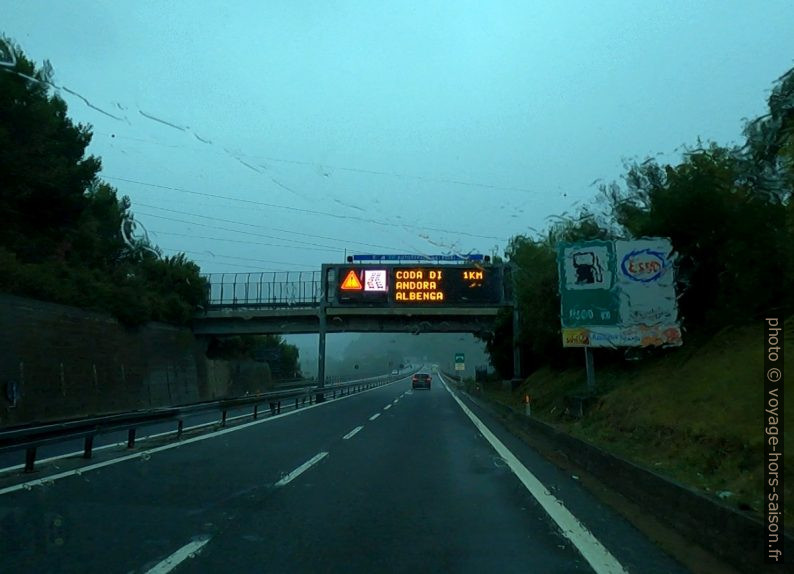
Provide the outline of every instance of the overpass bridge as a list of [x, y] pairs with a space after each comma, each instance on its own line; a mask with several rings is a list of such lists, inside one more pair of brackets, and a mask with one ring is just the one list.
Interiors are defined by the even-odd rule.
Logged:
[[[227, 273], [206, 275], [208, 286], [207, 308], [194, 317], [192, 327], [197, 336], [218, 337], [247, 334], [319, 334], [318, 383], [323, 384], [326, 335], [330, 333], [470, 333], [483, 335], [494, 331], [497, 315], [512, 311], [516, 323], [512, 299], [512, 282], [510, 268], [500, 263], [492, 263], [486, 259], [482, 262], [465, 261], [449, 264], [401, 264], [370, 263], [324, 264], [320, 271], [300, 272]], [[514, 376], [519, 377], [518, 353], [514, 352]]]

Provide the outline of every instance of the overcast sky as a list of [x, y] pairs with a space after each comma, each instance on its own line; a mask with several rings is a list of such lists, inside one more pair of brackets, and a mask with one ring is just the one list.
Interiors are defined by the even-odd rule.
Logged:
[[724, 143], [741, 141], [742, 119], [762, 114], [771, 83], [794, 64], [794, 11], [790, 2], [528, 2], [447, 2], [168, 1], [1, 1], [3, 30], [35, 61], [51, 60], [58, 83], [84, 96], [97, 110], [64, 91], [71, 117], [95, 126], [91, 152], [103, 158], [102, 176], [133, 200], [133, 212], [167, 254], [183, 250], [208, 272], [317, 269], [322, 262], [338, 262], [348, 252], [433, 253], [502, 250], [510, 236], [546, 227], [548, 218], [594, 196], [594, 181], [620, 178], [623, 159], [654, 155], [673, 160], [680, 144], [693, 144], [698, 136]]

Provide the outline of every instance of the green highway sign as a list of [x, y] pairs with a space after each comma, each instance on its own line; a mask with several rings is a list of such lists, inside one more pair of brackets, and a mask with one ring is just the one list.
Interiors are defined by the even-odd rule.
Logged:
[[455, 353], [455, 371], [465, 371], [465, 358], [464, 353]]
[[560, 263], [561, 322], [564, 327], [575, 327], [597, 325], [618, 325], [619, 300], [617, 294], [613, 287], [615, 272], [615, 261], [613, 243], [606, 241], [589, 241], [585, 243], [566, 245], [561, 249]]

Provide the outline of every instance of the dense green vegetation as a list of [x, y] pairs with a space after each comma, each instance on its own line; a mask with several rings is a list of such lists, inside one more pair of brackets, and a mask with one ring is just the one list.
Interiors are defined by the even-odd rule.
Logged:
[[211, 359], [231, 360], [250, 359], [268, 363], [273, 379], [288, 379], [301, 377], [299, 358], [299, 349], [294, 345], [286, 343], [280, 335], [243, 335], [212, 339], [206, 356]]
[[[794, 205], [791, 200], [794, 183], [794, 69], [779, 78], [768, 101], [770, 113], [746, 125], [744, 146], [735, 148], [699, 142], [685, 153], [679, 165], [661, 165], [652, 159], [628, 165], [622, 184], [603, 185], [593, 203], [573, 216], [562, 216], [541, 236], [519, 236], [512, 239], [506, 251], [507, 258], [516, 268], [521, 354], [526, 375], [543, 366], [561, 367], [581, 363], [581, 354], [561, 347], [556, 249], [559, 241], [654, 236], [669, 237], [678, 255], [677, 282], [679, 312], [685, 332], [685, 344], [698, 344], [723, 327], [757, 322], [766, 312], [789, 316], [794, 308], [792, 277], [788, 270], [794, 269]], [[487, 344], [493, 365], [506, 378], [511, 378], [511, 319], [506, 313]], [[622, 351], [598, 351], [600, 363], [624, 360]], [[646, 355], [665, 351], [649, 351]]]
[[68, 116], [66, 103], [51, 90], [52, 67], [47, 63], [38, 68], [16, 47], [17, 62], [14, 68], [0, 72], [0, 183], [0, 211], [3, 221], [0, 227], [0, 291], [110, 312], [127, 325], [138, 325], [154, 319], [184, 325], [206, 298], [206, 286], [199, 274], [199, 267], [184, 256], [165, 257], [144, 237], [135, 237], [129, 197], [119, 198], [115, 189], [97, 177], [101, 167], [100, 158], [85, 155], [92, 137], [91, 126], [74, 123]]
[[[485, 386], [485, 395], [522, 412], [524, 394], [530, 394], [532, 401], [532, 415], [562, 430], [715, 498], [735, 508], [760, 514], [763, 508], [763, 434], [759, 426], [764, 397], [762, 390], [760, 347], [763, 334], [763, 323], [721, 329], [699, 346], [686, 345], [678, 351], [635, 361], [596, 367], [600, 398], [582, 419], [565, 415], [565, 397], [581, 390], [584, 374], [581, 366], [562, 369], [547, 367], [538, 369], [514, 392], [502, 390], [497, 386]], [[794, 318], [787, 322], [784, 355], [794, 357]], [[794, 467], [794, 440], [790, 434], [783, 440], [786, 468]], [[791, 420], [794, 401], [790, 396], [785, 401], [784, 417]], [[786, 501], [794, 497], [794, 485], [786, 481]], [[794, 507], [788, 502], [784, 509], [787, 521], [792, 518]]]
[[[732, 147], [699, 143], [687, 151], [678, 165], [661, 165], [652, 159], [628, 165], [623, 183], [602, 186], [594, 202], [574, 216], [559, 217], [543, 236], [513, 238], [505, 255], [516, 268], [521, 353], [526, 379], [512, 392], [488, 383], [480, 391], [523, 412], [524, 395], [531, 396], [532, 416], [738, 508], [760, 513], [763, 508], [763, 440], [760, 424], [763, 401], [763, 317], [774, 314], [788, 318], [785, 325], [785, 351], [791, 364], [794, 330], [794, 257], [794, 202], [794, 69], [778, 80], [768, 101], [770, 113], [746, 125], [744, 146]], [[595, 350], [597, 391], [588, 413], [576, 419], [566, 411], [566, 398], [586, 393], [582, 351], [561, 347], [556, 243], [592, 239], [636, 238], [645, 236], [669, 237], [677, 253], [677, 286], [679, 314], [684, 330], [684, 347], [667, 349]], [[512, 378], [511, 317], [505, 313], [487, 344], [492, 363], [504, 378]], [[787, 466], [794, 464], [790, 440], [784, 440]], [[792, 397], [783, 406], [790, 415]], [[790, 517], [793, 508], [789, 504], [784, 511]]]

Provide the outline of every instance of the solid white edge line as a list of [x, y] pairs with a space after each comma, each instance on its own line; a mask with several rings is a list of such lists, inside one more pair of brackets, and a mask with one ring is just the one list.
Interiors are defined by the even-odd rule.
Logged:
[[348, 440], [354, 436], [356, 434], [363, 429], [363, 426], [358, 426], [351, 431], [343, 437], [343, 440]]
[[483, 436], [506, 462], [512, 471], [558, 526], [564, 536], [568, 538], [597, 574], [626, 574], [626, 570], [617, 560], [601, 543], [564, 505], [561, 500], [557, 499], [518, 459], [463, 402], [452, 392], [439, 374], [446, 389]]
[[372, 421], [373, 421], [380, 416], [381, 413], [376, 413], [370, 417], [369, 420]]
[[204, 546], [210, 541], [211, 536], [202, 536], [189, 543], [182, 547], [147, 571], [146, 574], [165, 574], [170, 572], [186, 559], [194, 556], [199, 553]]
[[294, 470], [277, 481], [274, 486], [279, 487], [287, 484], [299, 476], [304, 472], [324, 458], [328, 455], [328, 452], [321, 452]]
[[250, 422], [208, 433], [149, 449], [140, 451], [102, 462], [28, 481], [0, 488], [0, 495], [47, 484], [61, 479], [80, 474], [129, 460], [146, 456], [155, 453], [213, 438], [260, 424], [266, 423], [274, 420], [304, 412], [308, 410], [326, 405], [336, 404], [341, 401], [360, 396], [368, 392], [374, 391], [399, 381], [399, 380], [370, 389], [328, 401], [313, 404], [293, 411], [255, 420]]

